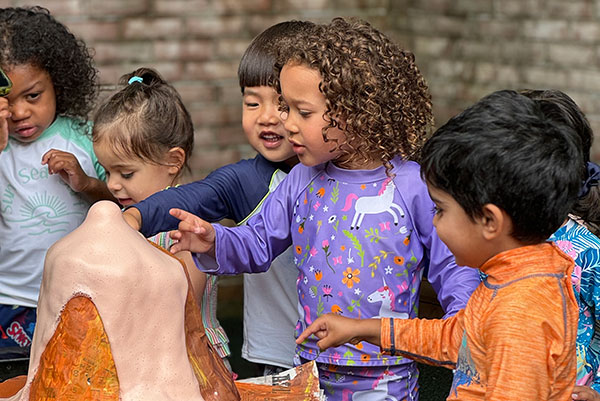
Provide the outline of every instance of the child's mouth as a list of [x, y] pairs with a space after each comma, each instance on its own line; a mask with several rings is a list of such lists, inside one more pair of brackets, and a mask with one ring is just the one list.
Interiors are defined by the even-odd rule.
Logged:
[[16, 129], [15, 132], [16, 135], [22, 138], [27, 138], [33, 136], [37, 131], [36, 127], [34, 126], [30, 126], [28, 127], [24, 127]]
[[290, 141], [290, 142], [292, 146], [293, 151], [297, 154], [301, 153], [303, 151], [304, 147], [305, 146], [296, 143], [292, 141]]
[[273, 132], [262, 132], [259, 136], [260, 139], [263, 140], [265, 147], [272, 148], [279, 146], [282, 141], [283, 141], [284, 137]]

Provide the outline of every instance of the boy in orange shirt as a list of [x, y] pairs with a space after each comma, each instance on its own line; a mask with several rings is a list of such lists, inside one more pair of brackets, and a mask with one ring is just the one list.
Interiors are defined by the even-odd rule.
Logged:
[[448, 400], [570, 400], [576, 373], [575, 345], [578, 309], [570, 280], [574, 262], [546, 239], [563, 223], [576, 197], [580, 184], [582, 155], [574, 134], [566, 131], [572, 128], [547, 121], [536, 102], [513, 91], [499, 91], [488, 96], [450, 120], [436, 132], [423, 148], [421, 170], [436, 208], [433, 222], [440, 238], [455, 255], [457, 264], [479, 268], [486, 276], [470, 299], [465, 309], [444, 320], [411, 319], [407, 320], [389, 318], [356, 320], [334, 315], [324, 315], [315, 320], [296, 340], [299, 344], [312, 334], [320, 338], [319, 347], [324, 349], [348, 342], [356, 344], [364, 340], [380, 346], [383, 352], [454, 369], [454, 380]]

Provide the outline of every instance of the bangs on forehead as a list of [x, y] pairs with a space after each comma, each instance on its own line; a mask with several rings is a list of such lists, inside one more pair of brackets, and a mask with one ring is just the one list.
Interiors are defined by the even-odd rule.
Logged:
[[[239, 72], [239, 83], [241, 88], [264, 86], [271, 86], [273, 81], [274, 74], [273, 65], [273, 60], [267, 60], [267, 57], [254, 57], [254, 60], [248, 60], [243, 65]], [[248, 58], [252, 59], [253, 57]]]
[[94, 132], [93, 139], [93, 143], [102, 143], [107, 145], [115, 155], [122, 159], [144, 159], [141, 155], [136, 152], [137, 146], [133, 143], [130, 129], [124, 119], [118, 118], [110, 124], [101, 124], [93, 127]]

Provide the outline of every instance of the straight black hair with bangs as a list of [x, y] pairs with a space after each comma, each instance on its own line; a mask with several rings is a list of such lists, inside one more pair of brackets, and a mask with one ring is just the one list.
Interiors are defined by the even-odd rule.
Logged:
[[274, 67], [279, 51], [282, 47], [292, 45], [295, 37], [310, 29], [314, 26], [313, 22], [292, 20], [278, 23], [268, 28], [255, 37], [245, 51], [241, 59], [238, 70], [238, 76], [240, 88], [243, 94], [246, 87], [268, 86], [272, 86], [274, 75]]

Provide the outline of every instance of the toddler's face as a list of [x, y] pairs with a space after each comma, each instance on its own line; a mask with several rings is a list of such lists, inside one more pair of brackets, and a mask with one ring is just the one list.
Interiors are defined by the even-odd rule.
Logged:
[[13, 84], [12, 90], [7, 97], [12, 115], [8, 121], [9, 129], [9, 135], [21, 142], [30, 143], [36, 140], [54, 121], [56, 114], [56, 97], [52, 80], [46, 71], [30, 64], [23, 64], [10, 67], [6, 72]]
[[115, 153], [112, 145], [106, 139], [94, 143], [94, 150], [99, 162], [104, 168], [106, 172], [108, 189], [111, 193], [119, 202], [123, 207], [140, 202], [149, 196], [174, 184], [176, 177], [176, 173], [180, 168], [174, 169], [168, 166], [149, 163], [138, 158], [124, 157]]
[[336, 147], [336, 140], [341, 144], [345, 142], [345, 134], [337, 128], [330, 128], [327, 132], [328, 142], [324, 141], [322, 131], [328, 124], [324, 117], [326, 112], [326, 99], [319, 89], [321, 78], [319, 72], [304, 65], [292, 64], [286, 64], [280, 74], [280, 79], [282, 96], [289, 108], [284, 125], [289, 134], [289, 140], [301, 163], [308, 166], [314, 166], [331, 160], [335, 160], [342, 154]]
[[435, 205], [435, 215], [433, 219], [433, 223], [440, 238], [454, 255], [457, 265], [479, 268], [489, 257], [486, 251], [487, 242], [482, 235], [482, 225], [478, 219], [472, 220], [457, 201], [449, 194], [429, 184], [428, 185], [429, 194]]
[[268, 86], [258, 86], [256, 87], [245, 87], [243, 95], [243, 102], [242, 123], [243, 129], [248, 141], [253, 148], [267, 159], [273, 162], [282, 162], [286, 161], [290, 164], [295, 164], [297, 160], [291, 145], [287, 139], [287, 134], [284, 128], [281, 118], [281, 114], [278, 108], [278, 94], [274, 89]]

